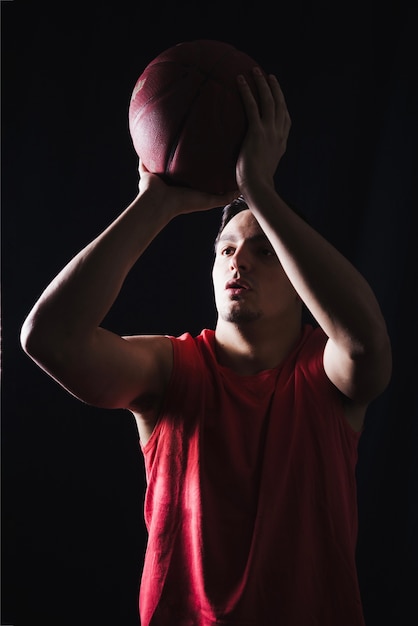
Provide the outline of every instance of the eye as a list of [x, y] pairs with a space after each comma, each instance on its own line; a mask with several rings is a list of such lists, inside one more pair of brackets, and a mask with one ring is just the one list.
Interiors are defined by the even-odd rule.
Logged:
[[223, 256], [229, 256], [229, 255], [234, 253], [234, 248], [231, 246], [227, 246], [223, 248], [220, 253], [222, 257]]

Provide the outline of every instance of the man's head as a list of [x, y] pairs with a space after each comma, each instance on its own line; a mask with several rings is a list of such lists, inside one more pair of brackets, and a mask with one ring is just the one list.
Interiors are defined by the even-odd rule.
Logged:
[[219, 320], [239, 325], [251, 323], [261, 320], [277, 322], [283, 316], [300, 314], [301, 307], [299, 298], [283, 269], [273, 247], [242, 197], [240, 197], [224, 208], [220, 228], [215, 241], [215, 258], [212, 273], [215, 297]]

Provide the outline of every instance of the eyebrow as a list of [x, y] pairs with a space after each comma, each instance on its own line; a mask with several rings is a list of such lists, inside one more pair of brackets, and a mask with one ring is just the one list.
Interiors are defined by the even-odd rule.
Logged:
[[[245, 240], [251, 243], [265, 242], [271, 245], [271, 244], [267, 236], [262, 233], [251, 236]], [[233, 233], [231, 234], [226, 233], [221, 235], [218, 240], [218, 244], [224, 241], [229, 241], [235, 243], [241, 239], [241, 237], [239, 237]]]

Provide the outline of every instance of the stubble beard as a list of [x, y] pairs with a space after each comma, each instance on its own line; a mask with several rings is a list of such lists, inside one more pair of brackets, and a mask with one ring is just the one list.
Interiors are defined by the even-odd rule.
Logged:
[[235, 324], [241, 324], [253, 322], [259, 320], [261, 317], [261, 312], [257, 310], [251, 309], [241, 305], [242, 306], [226, 306], [219, 312], [220, 316], [223, 321]]

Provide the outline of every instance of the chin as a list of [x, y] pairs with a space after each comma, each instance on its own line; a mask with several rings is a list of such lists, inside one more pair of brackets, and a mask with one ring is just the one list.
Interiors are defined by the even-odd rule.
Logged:
[[261, 318], [261, 312], [243, 308], [234, 307], [222, 312], [220, 315], [223, 320], [230, 323], [237, 324], [243, 324], [252, 322], [257, 321]]

